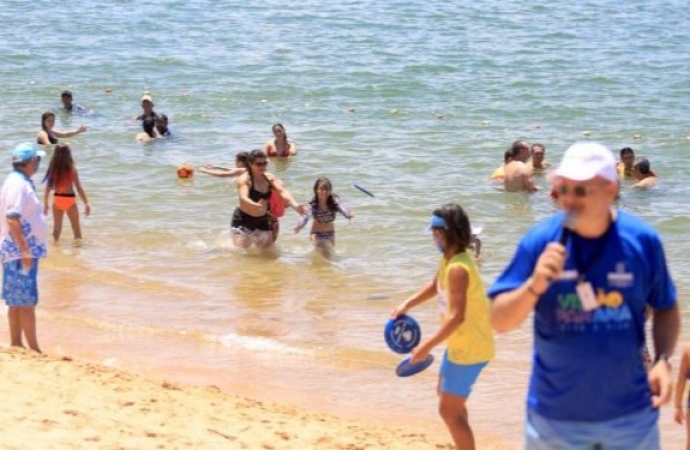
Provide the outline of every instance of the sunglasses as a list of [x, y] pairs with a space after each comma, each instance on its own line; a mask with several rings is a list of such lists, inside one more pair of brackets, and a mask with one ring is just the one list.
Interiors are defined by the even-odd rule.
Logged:
[[573, 195], [578, 198], [585, 198], [588, 194], [588, 188], [582, 185], [577, 185], [571, 188], [566, 185], [561, 185], [558, 189], [559, 196], [567, 195], [568, 193], [572, 191]]
[[268, 162], [267, 161], [263, 161], [261, 162], [257, 162], [253, 163], [254, 165], [262, 167], [265, 166], [267, 166]]

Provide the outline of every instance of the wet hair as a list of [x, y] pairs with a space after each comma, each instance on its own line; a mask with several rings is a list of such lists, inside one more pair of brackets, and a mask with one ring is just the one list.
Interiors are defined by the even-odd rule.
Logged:
[[155, 138], [156, 134], [155, 133], [155, 118], [150, 116], [148, 116], [143, 120], [142, 125], [144, 131], [149, 137], [154, 138]]
[[638, 169], [641, 174], [646, 175], [651, 174], [650, 165], [650, 163], [648, 159], [643, 157], [637, 159], [633, 166], [633, 168]]
[[68, 144], [60, 144], [56, 145], [45, 176], [42, 181], [43, 183], [47, 183], [48, 188], [54, 189], [63, 180], [70, 176], [74, 168], [74, 161], [71, 153], [71, 149]]
[[253, 149], [248, 155], [247, 160], [247, 164], [251, 164], [257, 159], [267, 159], [267, 155], [266, 154], [263, 150], [259, 149]]
[[235, 159], [236, 163], [240, 163], [242, 167], [247, 168], [248, 164], [249, 152], [244, 151], [240, 151], [235, 155]]
[[338, 209], [336, 202], [338, 196], [333, 193], [332, 188], [332, 184], [330, 180], [325, 177], [321, 177], [316, 180], [314, 184], [313, 189], [314, 196], [310, 203], [311, 208], [314, 213], [317, 209], [318, 205], [318, 189], [320, 185], [325, 184], [329, 190], [330, 194], [327, 199], [327, 208], [332, 212], [336, 212]]
[[504, 164], [506, 164], [510, 162], [514, 157], [512, 150], [513, 149], [509, 149], [504, 152]]
[[622, 159], [624, 155], [628, 155], [629, 154], [634, 156], [634, 151], [632, 148], [628, 147], [625, 147], [620, 150], [620, 158]]
[[440, 208], [433, 211], [433, 215], [442, 218], [449, 228], [434, 228], [442, 230], [445, 236], [446, 243], [446, 248], [453, 247], [457, 248], [457, 253], [461, 253], [467, 250], [470, 246], [472, 238], [470, 221], [467, 215], [461, 206], [455, 203], [449, 203], [444, 205]]
[[48, 130], [45, 124], [47, 119], [51, 117], [55, 118], [55, 114], [52, 112], [44, 112], [41, 117], [41, 126], [43, 130], [47, 132]]
[[275, 134], [275, 129], [278, 128], [280, 128], [282, 132], [283, 138], [286, 142], [287, 140], [287, 134], [284, 126], [280, 123], [276, 123], [272, 126], [272, 130]]
[[156, 114], [155, 117], [156, 120], [162, 120], [166, 122], [167, 125], [168, 121], [168, 116], [165, 114]]
[[540, 143], [534, 143], [531, 148], [531, 151], [534, 152], [536, 147], [537, 148], [538, 148], [545, 152], [546, 150], [544, 145]]
[[529, 147], [527, 143], [525, 141], [521, 140], [517, 140], [511, 145], [510, 150], [512, 154], [513, 157], [517, 157], [523, 149], [529, 152]]
[[61, 94], [61, 98], [63, 98], [67, 97], [71, 98], [73, 97], [71, 91], [67, 90], [64, 90]]

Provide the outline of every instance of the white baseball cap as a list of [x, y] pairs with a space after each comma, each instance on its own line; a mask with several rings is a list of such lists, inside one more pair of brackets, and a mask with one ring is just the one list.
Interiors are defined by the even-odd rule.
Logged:
[[580, 142], [572, 145], [567, 149], [558, 168], [553, 175], [575, 181], [587, 181], [599, 176], [605, 179], [613, 182], [618, 180], [618, 174], [616, 168], [616, 161], [613, 155], [609, 149], [603, 145], [595, 142]]

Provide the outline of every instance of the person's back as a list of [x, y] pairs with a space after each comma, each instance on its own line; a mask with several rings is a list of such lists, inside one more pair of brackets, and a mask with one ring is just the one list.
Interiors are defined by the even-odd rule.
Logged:
[[535, 185], [531, 168], [524, 162], [514, 160], [506, 164], [504, 170], [504, 187], [507, 192], [534, 192], [538, 190], [537, 186]]

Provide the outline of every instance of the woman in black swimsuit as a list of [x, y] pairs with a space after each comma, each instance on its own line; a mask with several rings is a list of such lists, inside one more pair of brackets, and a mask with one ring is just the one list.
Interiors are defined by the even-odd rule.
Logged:
[[76, 130], [64, 132], [60, 132], [53, 129], [55, 122], [55, 114], [51, 112], [45, 112], [41, 118], [41, 123], [42, 129], [37, 136], [37, 143], [43, 145], [53, 145], [58, 143], [58, 138], [68, 138], [84, 132], [87, 130], [86, 126], [82, 125]]
[[278, 195], [290, 206], [300, 214], [305, 214], [305, 207], [297, 203], [289, 192], [285, 190], [281, 181], [271, 174], [267, 173], [267, 166], [268, 162], [266, 154], [261, 150], [253, 150], [248, 157], [248, 171], [237, 179], [237, 185], [239, 197], [239, 205], [235, 210], [232, 217], [231, 228], [235, 247], [247, 248], [253, 243], [259, 247], [267, 248], [273, 243], [272, 232], [272, 218], [269, 204], [271, 195]]

